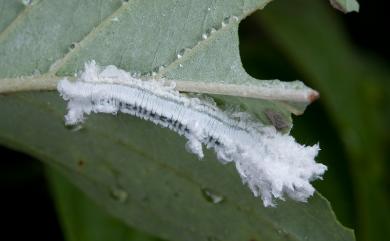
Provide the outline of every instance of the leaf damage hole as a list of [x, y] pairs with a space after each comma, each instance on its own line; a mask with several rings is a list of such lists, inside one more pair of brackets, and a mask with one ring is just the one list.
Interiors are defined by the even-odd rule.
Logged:
[[[242, 20], [239, 25], [239, 45], [241, 62], [246, 72], [253, 77], [257, 79], [267, 80], [282, 79], [285, 81], [292, 81], [299, 79], [300, 75], [296, 70], [289, 62], [284, 54], [280, 50], [273, 40], [269, 37], [266, 31], [261, 24], [260, 17], [260, 11], [258, 11]], [[261, 14], [269, 10], [266, 8], [261, 10]]]

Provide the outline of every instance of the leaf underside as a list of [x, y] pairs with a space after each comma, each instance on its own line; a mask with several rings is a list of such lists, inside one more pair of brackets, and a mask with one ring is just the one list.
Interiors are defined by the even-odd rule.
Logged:
[[[353, 232], [342, 227], [336, 220], [326, 200], [317, 194], [306, 204], [287, 200], [279, 203], [277, 208], [264, 208], [260, 200], [255, 198], [241, 182], [232, 165], [221, 165], [210, 151], [206, 153], [205, 161], [200, 161], [184, 150], [185, 139], [167, 130], [130, 116], [119, 114], [115, 116], [100, 114], [91, 116], [78, 132], [66, 128], [63, 123], [65, 104], [56, 92], [26, 92], [9, 94], [0, 96], [0, 109], [3, 116], [0, 120], [0, 144], [25, 152], [57, 168], [88, 195], [112, 214], [130, 225], [169, 240], [353, 240]], [[224, 28], [219, 27], [226, 17], [235, 16], [241, 19], [270, 2], [263, 0], [226, 1], [222, 2], [209, 0], [189, 1], [148, 1], [134, 0], [124, 4], [120, 1], [37, 0], [25, 7], [15, 1], [0, 0], [1, 13], [0, 24], [0, 85], [7, 79], [26, 82], [21, 76], [32, 76], [27, 81], [58, 76], [71, 76], [82, 67], [84, 62], [93, 59], [103, 65], [113, 64], [128, 71], [146, 73], [162, 65], [166, 66], [160, 75], [170, 79], [232, 83], [249, 84], [256, 81], [246, 73], [241, 64], [238, 49], [238, 22], [231, 22]], [[280, 114], [282, 119], [291, 126], [291, 104], [282, 102], [218, 96], [218, 103], [237, 105], [255, 115], [265, 124], [272, 123], [264, 113], [270, 109]], [[206, 197], [204, 190], [209, 190], [222, 198], [222, 202], [215, 204]], [[201, 35], [211, 28], [217, 29], [212, 38], [202, 40]], [[177, 54], [183, 48], [190, 48], [182, 58], [177, 59]]]

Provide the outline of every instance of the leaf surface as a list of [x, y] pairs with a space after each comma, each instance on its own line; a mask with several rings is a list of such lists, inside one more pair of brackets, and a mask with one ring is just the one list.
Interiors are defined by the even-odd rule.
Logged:
[[50, 186], [58, 212], [65, 239], [69, 241], [105, 241], [109, 240], [138, 241], [158, 241], [158, 239], [150, 237], [145, 234], [130, 228], [118, 220], [109, 215], [94, 203], [79, 190], [62, 176], [59, 172], [51, 168], [47, 168], [46, 173], [51, 185]]

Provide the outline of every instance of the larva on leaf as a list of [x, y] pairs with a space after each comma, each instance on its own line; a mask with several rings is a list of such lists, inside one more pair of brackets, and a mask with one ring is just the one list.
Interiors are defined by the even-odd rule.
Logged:
[[285, 195], [299, 201], [306, 201], [315, 191], [310, 182], [321, 177], [327, 169], [325, 165], [314, 162], [319, 150], [319, 145], [305, 146], [298, 144], [290, 135], [280, 133], [272, 126], [266, 126], [247, 117], [249, 115], [241, 115], [225, 112], [209, 101], [189, 97], [176, 91], [172, 85], [166, 86], [163, 81], [150, 80], [146, 81], [131, 76], [131, 74], [112, 65], [101, 68], [93, 61], [85, 63], [85, 70], [76, 81], [61, 80], [57, 87], [60, 94], [68, 103], [68, 112], [65, 118], [66, 125], [74, 125], [84, 121], [86, 115], [93, 113], [110, 113], [115, 114], [119, 112], [129, 114], [154, 123], [162, 127], [168, 128], [188, 139], [185, 149], [203, 159], [203, 147], [214, 150], [218, 159], [221, 163], [234, 162], [237, 170], [243, 181], [251, 190], [255, 196], [260, 196], [265, 206], [274, 206], [274, 198], [284, 199]]

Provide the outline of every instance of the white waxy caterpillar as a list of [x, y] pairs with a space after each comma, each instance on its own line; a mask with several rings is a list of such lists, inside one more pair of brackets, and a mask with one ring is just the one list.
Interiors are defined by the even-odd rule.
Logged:
[[77, 81], [72, 82], [66, 79], [60, 81], [57, 88], [61, 95], [68, 103], [68, 112], [65, 118], [66, 124], [73, 125], [84, 121], [84, 115], [92, 113], [112, 113], [123, 112], [152, 122], [160, 126], [168, 128], [187, 138], [186, 149], [190, 152], [196, 154], [199, 158], [203, 158], [203, 146], [216, 152], [218, 160], [223, 163], [234, 162], [242, 181], [249, 187], [255, 196], [261, 196], [265, 206], [274, 206], [273, 198], [283, 199], [286, 193], [290, 198], [300, 201], [306, 201], [315, 191], [310, 181], [321, 178], [327, 167], [314, 161], [319, 149], [318, 145], [310, 146], [299, 145], [290, 135], [279, 133], [273, 126], [265, 126], [251, 119], [247, 115], [240, 113], [228, 113], [221, 110], [215, 105], [207, 101], [189, 97], [174, 90], [174, 86], [167, 86], [161, 81], [150, 80], [146, 81], [132, 77], [129, 73], [114, 66], [108, 66], [102, 69], [93, 61], [85, 64], [85, 69]]

